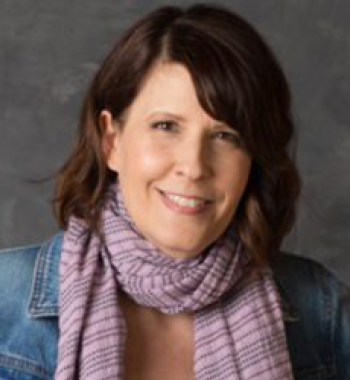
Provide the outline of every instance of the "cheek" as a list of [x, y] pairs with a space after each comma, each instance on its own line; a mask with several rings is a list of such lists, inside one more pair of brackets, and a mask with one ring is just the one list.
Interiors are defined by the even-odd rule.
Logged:
[[169, 151], [157, 145], [146, 139], [135, 144], [129, 144], [124, 151], [121, 170], [129, 177], [136, 179], [138, 181], [145, 181], [155, 179], [164, 172], [169, 165], [170, 159]]
[[221, 182], [223, 186], [224, 191], [228, 194], [228, 198], [230, 203], [238, 203], [244, 192], [248, 182], [251, 168], [251, 158], [243, 156], [237, 159], [232, 161], [230, 166], [223, 170], [221, 174]]

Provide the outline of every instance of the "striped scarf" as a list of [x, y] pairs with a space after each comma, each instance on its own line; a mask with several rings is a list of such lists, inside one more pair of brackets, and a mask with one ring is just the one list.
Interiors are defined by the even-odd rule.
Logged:
[[156, 308], [167, 314], [184, 313], [193, 313], [195, 343], [194, 373], [197, 380], [255, 379], [260, 380], [278, 380], [293, 379], [286, 342], [280, 302], [270, 271], [256, 277], [248, 276], [252, 266], [237, 236], [229, 230], [212, 246], [195, 258], [171, 258], [158, 250], [140, 235], [125, 209], [119, 189], [114, 186], [108, 190], [102, 216], [103, 239], [89, 232], [82, 220], [72, 217], [64, 237], [60, 269], [60, 331], [58, 365], [54, 379], [63, 380], [83, 379], [90, 380], [123, 380], [125, 371], [124, 358], [127, 332], [125, 320], [118, 302], [118, 289], [125, 291], [135, 302], [144, 306]]

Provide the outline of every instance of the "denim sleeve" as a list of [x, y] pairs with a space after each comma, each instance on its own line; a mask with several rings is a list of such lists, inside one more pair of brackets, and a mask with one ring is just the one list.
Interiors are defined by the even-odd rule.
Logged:
[[336, 290], [337, 296], [334, 301], [334, 309], [335, 313], [334, 324], [334, 349], [335, 353], [336, 367], [338, 370], [338, 379], [350, 379], [350, 289], [335, 279], [333, 279], [334, 284], [333, 285]]
[[350, 288], [337, 279], [335, 276], [326, 270], [322, 270], [323, 274], [319, 273], [320, 277], [323, 277], [324, 290], [327, 294], [329, 314], [331, 316], [330, 323], [332, 350], [333, 359], [336, 370], [336, 379], [341, 380], [350, 380]]

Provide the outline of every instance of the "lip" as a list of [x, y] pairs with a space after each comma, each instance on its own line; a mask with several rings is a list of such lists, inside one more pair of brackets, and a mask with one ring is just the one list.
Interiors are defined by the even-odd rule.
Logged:
[[200, 200], [206, 202], [210, 202], [212, 201], [208, 198], [202, 197], [203, 196], [193, 195], [188, 195], [180, 193], [172, 192], [158, 189], [158, 190], [161, 194], [166, 196], [167, 195], [179, 196], [183, 198], [185, 198], [191, 200], [191, 199], [196, 200]]
[[[166, 207], [175, 212], [180, 214], [191, 215], [201, 214], [206, 211], [207, 211], [210, 206], [212, 201], [205, 198], [194, 195], [186, 195], [178, 193], [170, 192], [159, 190], [160, 197], [163, 203]], [[184, 206], [186, 205], [180, 205], [172, 201], [168, 196], [170, 195], [180, 196], [187, 199], [192, 200], [200, 200], [204, 202], [196, 207]]]

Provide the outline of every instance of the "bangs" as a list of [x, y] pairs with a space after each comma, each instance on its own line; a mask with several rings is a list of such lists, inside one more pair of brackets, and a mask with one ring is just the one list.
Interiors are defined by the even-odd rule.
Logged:
[[254, 102], [252, 88], [254, 80], [252, 73], [247, 73], [247, 67], [242, 60], [241, 54], [235, 54], [229, 46], [223, 46], [223, 42], [218, 40], [211, 35], [205, 35], [202, 31], [198, 31], [185, 24], [175, 24], [168, 36], [167, 56], [169, 60], [183, 64], [188, 69], [193, 81], [199, 103], [206, 112], [214, 119], [223, 122], [239, 133], [245, 142], [249, 139], [252, 120], [248, 116], [253, 114], [249, 110]]

